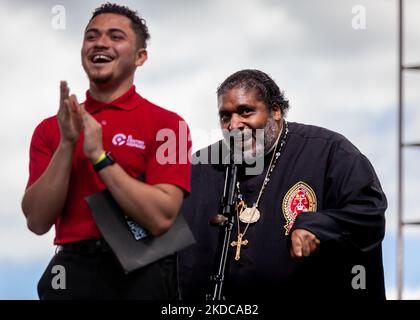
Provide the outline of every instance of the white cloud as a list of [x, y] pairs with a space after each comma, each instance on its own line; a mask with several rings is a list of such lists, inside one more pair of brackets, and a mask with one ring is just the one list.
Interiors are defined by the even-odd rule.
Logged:
[[3, 227], [1, 228], [0, 239], [2, 246], [0, 246], [0, 256], [2, 261], [13, 261], [14, 263], [23, 264], [42, 259], [52, 258], [55, 252], [55, 248], [52, 243], [53, 243], [54, 231], [52, 230], [48, 233], [42, 236], [37, 236], [31, 233], [26, 229], [26, 225], [24, 221], [19, 221], [22, 223], [18, 226], [11, 226], [7, 228]]

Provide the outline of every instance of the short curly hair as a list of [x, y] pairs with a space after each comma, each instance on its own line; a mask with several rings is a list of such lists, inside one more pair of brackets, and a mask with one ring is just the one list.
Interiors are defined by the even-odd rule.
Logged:
[[150, 36], [147, 25], [145, 20], [138, 15], [137, 11], [132, 10], [126, 6], [119, 5], [114, 3], [108, 3], [103, 4], [99, 7], [95, 9], [89, 22], [89, 23], [97, 16], [101, 14], [111, 13], [121, 15], [126, 17], [131, 20], [131, 26], [137, 37], [138, 48], [147, 48], [147, 42], [150, 38]]
[[217, 89], [217, 97], [221, 96], [231, 89], [239, 87], [248, 90], [255, 89], [259, 100], [264, 102], [269, 110], [270, 112], [274, 106], [278, 106], [280, 109], [283, 116], [285, 116], [289, 107], [289, 101], [285, 98], [284, 94], [272, 78], [265, 73], [261, 71], [253, 69], [246, 69], [234, 73], [221, 83]]

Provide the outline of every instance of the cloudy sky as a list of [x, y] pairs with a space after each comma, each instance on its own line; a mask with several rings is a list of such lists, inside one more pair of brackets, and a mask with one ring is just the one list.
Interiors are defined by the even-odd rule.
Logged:
[[[395, 298], [395, 259], [397, 148], [397, 0], [368, 0], [287, 0], [209, 0], [205, 1], [169, 0], [127, 1], [123, 3], [138, 11], [147, 21], [151, 35], [149, 46], [149, 60], [137, 72], [135, 81], [138, 91], [146, 98], [181, 115], [191, 126], [194, 151], [219, 139], [215, 90], [229, 74], [244, 68], [260, 69], [270, 74], [285, 92], [291, 103], [288, 120], [322, 126], [340, 132], [353, 142], [372, 161], [388, 198], [387, 231], [384, 243], [384, 261], [388, 298]], [[0, 37], [3, 41], [0, 57], [0, 131], [2, 155], [0, 161], [0, 299], [35, 299], [37, 282], [53, 253], [52, 232], [39, 238], [26, 229], [20, 203], [28, 175], [28, 149], [33, 129], [43, 119], [57, 112], [59, 80], [67, 80], [72, 91], [82, 101], [89, 84], [79, 61], [84, 27], [100, 1], [44, 1], [40, 2], [0, 0]], [[420, 228], [406, 228], [405, 298], [420, 298], [420, 259], [417, 248], [420, 242]], [[420, 91], [420, 73], [409, 73], [405, 76], [406, 86], [405, 140], [420, 140]], [[405, 59], [407, 63], [420, 63], [420, 21], [417, 16], [420, 11], [420, 1], [406, 0], [406, 48]], [[418, 165], [419, 150], [406, 150], [405, 217], [420, 220], [420, 213], [412, 203], [418, 196], [420, 176]]]

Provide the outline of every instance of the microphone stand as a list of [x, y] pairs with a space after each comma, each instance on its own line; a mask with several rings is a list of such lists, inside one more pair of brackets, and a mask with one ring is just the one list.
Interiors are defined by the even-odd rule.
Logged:
[[231, 234], [234, 224], [234, 217], [236, 202], [236, 189], [238, 166], [233, 163], [226, 166], [225, 177], [225, 181], [223, 195], [221, 201], [221, 213], [211, 218], [209, 222], [213, 226], [219, 226], [219, 236], [216, 257], [215, 272], [210, 277], [210, 281], [212, 285], [211, 292], [206, 295], [207, 300], [224, 300], [223, 295], [222, 297], [226, 266]]

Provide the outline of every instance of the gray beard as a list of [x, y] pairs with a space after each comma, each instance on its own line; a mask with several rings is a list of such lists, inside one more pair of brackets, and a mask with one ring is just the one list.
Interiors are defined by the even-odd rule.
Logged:
[[278, 137], [281, 133], [281, 131], [277, 134], [278, 127], [274, 119], [275, 118], [270, 117], [268, 120], [266, 125], [264, 129], [264, 153], [265, 155], [271, 152], [276, 142]]
[[[232, 159], [236, 164], [243, 164], [244, 160], [248, 164], [254, 163], [259, 158], [271, 152], [273, 149], [280, 133], [277, 134], [278, 127], [273, 117], [269, 117], [264, 128], [255, 130], [249, 129], [234, 134], [235, 138], [235, 141]], [[229, 136], [224, 136], [223, 142], [229, 147]], [[252, 145], [253, 141], [255, 141], [255, 151]], [[244, 141], [243, 146], [242, 145], [241, 141]]]

